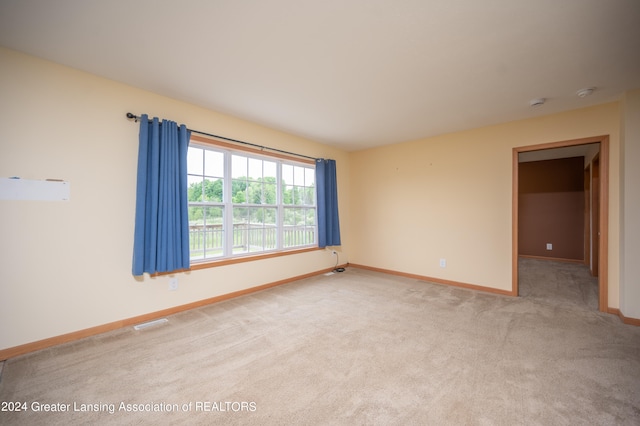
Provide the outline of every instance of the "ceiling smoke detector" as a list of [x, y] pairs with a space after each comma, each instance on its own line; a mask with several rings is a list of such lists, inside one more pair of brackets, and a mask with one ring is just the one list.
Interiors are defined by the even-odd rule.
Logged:
[[537, 99], [532, 99], [530, 102], [530, 106], [533, 107], [537, 107], [543, 105], [545, 102], [545, 98], [535, 98]]
[[589, 88], [585, 88], [581, 89], [576, 92], [579, 97], [583, 98], [592, 94], [595, 89], [596, 88], [591, 87]]

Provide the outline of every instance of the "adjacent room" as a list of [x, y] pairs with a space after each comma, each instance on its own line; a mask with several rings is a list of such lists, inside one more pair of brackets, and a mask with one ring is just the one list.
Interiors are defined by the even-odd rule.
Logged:
[[[0, 193], [0, 424], [636, 424], [640, 423], [640, 194], [640, 3], [634, 0], [498, 1], [449, 0], [380, 2], [376, 1], [157, 1], [1, 0], [0, 5]], [[176, 152], [154, 151], [155, 143]]]

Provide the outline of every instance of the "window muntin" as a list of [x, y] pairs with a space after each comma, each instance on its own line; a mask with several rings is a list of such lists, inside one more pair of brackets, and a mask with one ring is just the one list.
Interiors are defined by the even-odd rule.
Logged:
[[294, 247], [298, 245], [303, 245], [315, 243], [316, 228], [315, 191], [315, 169], [289, 164], [284, 164], [282, 168], [283, 202], [284, 207], [283, 210], [284, 215], [283, 224], [285, 230], [285, 240], [283, 243], [285, 247]]
[[224, 226], [224, 209], [221, 207], [212, 207], [198, 204], [189, 206], [189, 230], [190, 260], [193, 261], [203, 260], [209, 258], [215, 258], [224, 256], [223, 248], [225, 239]]
[[313, 165], [214, 146], [196, 144], [192, 141], [188, 153], [188, 186], [190, 243], [191, 262], [229, 258], [260, 253], [309, 247], [317, 244], [315, 193], [315, 170]]

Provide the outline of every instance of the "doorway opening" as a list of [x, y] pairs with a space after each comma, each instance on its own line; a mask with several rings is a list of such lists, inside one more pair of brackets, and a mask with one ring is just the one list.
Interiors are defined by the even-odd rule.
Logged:
[[598, 278], [598, 311], [608, 312], [608, 206], [609, 136], [599, 136], [595, 137], [513, 148], [512, 195], [512, 295], [519, 296], [519, 273], [520, 243], [519, 229], [520, 213], [519, 209], [520, 201], [519, 181], [520, 173], [520, 160], [525, 156], [531, 157], [540, 156], [547, 158], [559, 158], [577, 152], [588, 145], [599, 144], [599, 151], [584, 169], [585, 197], [584, 203], [585, 209], [583, 260], [579, 261], [587, 264], [592, 275]]

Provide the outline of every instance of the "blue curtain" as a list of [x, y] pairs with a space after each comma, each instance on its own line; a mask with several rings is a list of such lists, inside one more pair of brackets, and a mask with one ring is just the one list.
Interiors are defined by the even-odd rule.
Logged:
[[187, 154], [190, 132], [185, 125], [178, 126], [175, 122], [164, 120], [160, 123], [157, 117], [151, 120], [144, 114], [140, 118], [135, 224], [133, 266], [133, 275], [142, 275], [146, 273], [168, 272], [189, 268], [189, 240], [187, 196]]
[[316, 162], [316, 178], [318, 229], [318, 241], [319, 247], [334, 246], [341, 245], [338, 208], [336, 164], [335, 160], [318, 159]]

